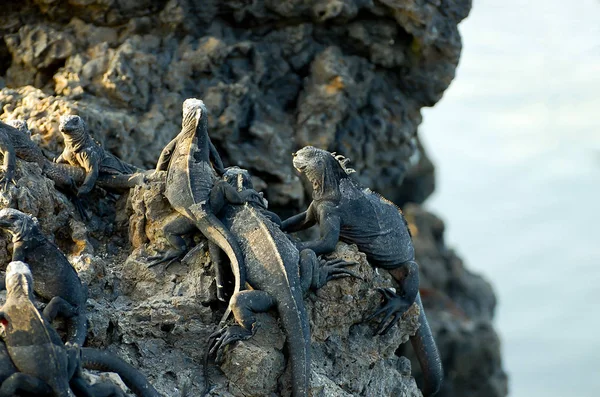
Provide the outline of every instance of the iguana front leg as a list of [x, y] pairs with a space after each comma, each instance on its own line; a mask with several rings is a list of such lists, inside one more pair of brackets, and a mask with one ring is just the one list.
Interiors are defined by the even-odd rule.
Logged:
[[4, 191], [8, 190], [8, 187], [11, 182], [14, 182], [14, 176], [16, 165], [16, 155], [11, 143], [7, 141], [0, 139], [0, 151], [3, 156], [3, 167], [4, 175], [0, 179], [0, 190]]
[[306, 249], [311, 249], [318, 255], [327, 254], [332, 252], [335, 250], [340, 234], [341, 221], [339, 216], [335, 212], [331, 205], [320, 205], [315, 221], [318, 221], [320, 230], [320, 238], [316, 240], [301, 242], [297, 244], [299, 251]]
[[315, 211], [314, 206], [311, 204], [307, 210], [299, 214], [293, 216], [285, 220], [281, 224], [281, 229], [286, 232], [290, 233], [300, 231], [308, 228], [316, 224], [318, 220]]
[[218, 174], [220, 176], [221, 176], [225, 173], [225, 169], [221, 158], [220, 155], [216, 149], [209, 137], [209, 157], [212, 161], [213, 165], [213, 167]]
[[176, 147], [177, 143], [177, 136], [167, 144], [163, 149], [161, 153], [157, 162], [156, 171], [165, 171], [167, 170], [173, 153]]
[[81, 158], [83, 167], [86, 171], [86, 175], [84, 181], [78, 190], [78, 197], [89, 193], [94, 187], [99, 175], [100, 167], [100, 160], [97, 155], [93, 153], [83, 152]]
[[59, 156], [52, 161], [55, 163], [69, 163], [66, 159], [66, 150], [59, 155]]

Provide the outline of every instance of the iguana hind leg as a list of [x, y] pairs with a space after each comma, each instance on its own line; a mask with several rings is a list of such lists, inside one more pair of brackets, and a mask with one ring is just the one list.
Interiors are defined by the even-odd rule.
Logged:
[[68, 319], [68, 336], [67, 338], [69, 342], [82, 346], [85, 341], [87, 334], [87, 319], [84, 313], [81, 313], [81, 309], [73, 305], [62, 298], [57, 296], [53, 298], [44, 309], [43, 314], [51, 322], [58, 316]]
[[184, 255], [189, 247], [183, 236], [192, 233], [196, 228], [193, 222], [188, 218], [178, 213], [176, 216], [163, 226], [163, 231], [171, 246], [164, 254], [152, 256], [146, 259], [151, 262], [146, 266], [151, 267], [167, 262], [168, 262], [167, 266]]
[[378, 291], [383, 295], [384, 301], [378, 310], [364, 320], [368, 321], [378, 316], [383, 314], [383, 318], [379, 323], [376, 334], [382, 335], [388, 332], [392, 327], [410, 307], [415, 301], [418, 294], [419, 282], [419, 271], [418, 264], [413, 261], [407, 261], [399, 266], [388, 270], [400, 286], [398, 293], [388, 288], [378, 288]]
[[209, 345], [209, 355], [216, 355], [216, 363], [220, 362], [222, 358], [223, 350], [226, 346], [240, 340], [248, 339], [253, 336], [257, 329], [256, 316], [254, 314], [267, 311], [275, 305], [273, 298], [267, 292], [256, 290], [246, 290], [234, 294], [231, 299], [230, 306], [236, 320], [239, 325], [227, 326], [221, 328], [210, 336], [211, 342]]
[[54, 396], [54, 393], [48, 384], [38, 378], [21, 372], [18, 372], [13, 374], [3, 382], [0, 388], [0, 397], [12, 397], [26, 393], [29, 395], [42, 396]]

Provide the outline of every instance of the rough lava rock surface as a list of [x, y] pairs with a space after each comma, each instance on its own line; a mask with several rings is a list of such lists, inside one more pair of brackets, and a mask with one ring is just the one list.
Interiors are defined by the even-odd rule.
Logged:
[[[433, 168], [417, 138], [421, 107], [435, 105], [453, 79], [462, 46], [456, 25], [469, 14], [470, 0], [256, 0], [68, 1], [29, 0], [4, 6], [0, 18], [0, 120], [26, 119], [35, 139], [51, 159], [63, 149], [58, 124], [61, 114], [78, 114], [84, 118], [93, 136], [114, 154], [140, 167], [153, 168], [162, 147], [180, 131], [182, 100], [193, 96], [203, 98], [209, 110], [209, 131], [226, 164], [248, 168], [275, 211], [285, 215], [303, 209], [307, 201], [306, 191], [291, 166], [291, 152], [307, 143], [347, 155], [363, 183], [400, 204], [423, 202], [433, 189]], [[90, 288], [88, 345], [108, 348], [142, 370], [164, 396], [197, 396], [204, 385], [202, 361], [207, 337], [215, 328], [223, 309], [215, 297], [212, 265], [201, 235], [193, 238], [200, 248], [186, 262], [146, 269], [142, 259], [168, 246], [158, 225], [171, 215], [159, 182], [152, 182], [118, 198], [96, 189], [86, 203], [91, 220], [82, 223], [65, 194], [59, 193], [36, 165], [18, 161], [17, 182], [0, 200], [3, 207], [9, 205], [38, 217], [44, 232], [62, 248]], [[411, 346], [404, 342], [416, 326], [410, 314], [387, 337], [372, 337], [372, 324], [361, 324], [362, 317], [380, 301], [372, 285], [392, 285], [385, 270], [373, 271], [354, 247], [339, 244], [337, 255], [361, 259], [358, 269], [365, 280], [338, 280], [306, 298], [313, 338], [312, 393], [316, 396], [382, 395], [419, 396], [411, 375]], [[422, 272], [423, 300], [445, 364], [446, 380], [440, 396], [506, 396], [506, 378], [501, 365], [498, 339], [491, 325], [495, 300], [490, 284], [468, 271], [443, 241], [443, 222], [414, 204], [405, 206]], [[256, 337], [230, 348], [220, 369], [209, 369], [214, 396], [289, 395], [289, 375], [284, 338], [273, 312], [259, 316], [262, 326]], [[0, 234], [0, 260], [8, 264], [10, 241]], [[413, 375], [420, 366], [413, 362]]]

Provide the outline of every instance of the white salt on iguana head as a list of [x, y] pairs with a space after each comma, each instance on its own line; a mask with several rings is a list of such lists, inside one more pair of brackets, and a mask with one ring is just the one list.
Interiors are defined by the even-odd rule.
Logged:
[[203, 101], [199, 99], [195, 98], [187, 98], [183, 103], [183, 114], [184, 120], [188, 115], [192, 115], [197, 119], [195, 120], [200, 120], [206, 113], [206, 107]]
[[18, 290], [28, 294], [31, 294], [33, 290], [33, 277], [29, 266], [23, 262], [19, 261], [11, 261], [7, 267], [5, 280], [8, 293]]
[[187, 133], [195, 133], [197, 128], [200, 126], [202, 128], [207, 128], [207, 121], [206, 117], [207, 113], [205, 104], [202, 100], [195, 98], [188, 98], [183, 102], [182, 127], [182, 132]]
[[6, 122], [9, 125], [13, 127], [19, 131], [20, 132], [30, 137], [31, 136], [31, 132], [28, 128], [26, 121], [22, 120], [14, 119], [16, 120], [10, 120]]

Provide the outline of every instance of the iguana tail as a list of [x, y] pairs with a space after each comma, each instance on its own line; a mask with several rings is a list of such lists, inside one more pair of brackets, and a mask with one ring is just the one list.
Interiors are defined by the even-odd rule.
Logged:
[[420, 364], [424, 379], [424, 383], [422, 390], [424, 397], [429, 397], [435, 395], [440, 389], [443, 379], [443, 370], [440, 356], [429, 326], [421, 300], [420, 294], [417, 294], [415, 301], [419, 306], [420, 311], [419, 318], [420, 327], [415, 335], [410, 338], [414, 350]]
[[[287, 341], [289, 354], [288, 365], [291, 364], [292, 368], [292, 397], [308, 397], [308, 391], [310, 384], [310, 329], [308, 317], [302, 296], [291, 291], [290, 297], [292, 300], [292, 305], [287, 302], [278, 302], [278, 310], [282, 323], [284, 329], [287, 335]], [[296, 290], [301, 291], [298, 287]]]
[[[230, 260], [235, 281], [234, 288], [234, 294], [245, 288], [246, 280], [246, 276], [243, 253], [240, 248], [237, 240], [216, 216], [211, 212], [205, 209], [202, 204], [190, 206], [189, 210], [192, 214], [191, 219], [193, 219], [196, 226], [207, 239], [214, 243], [226, 253]], [[229, 305], [219, 324], [222, 327], [232, 311]]]
[[82, 367], [88, 369], [110, 372], [114, 372], [118, 374], [126, 385], [139, 397], [162, 397], [148, 381], [142, 373], [113, 354], [106, 351], [90, 348], [82, 348]]

